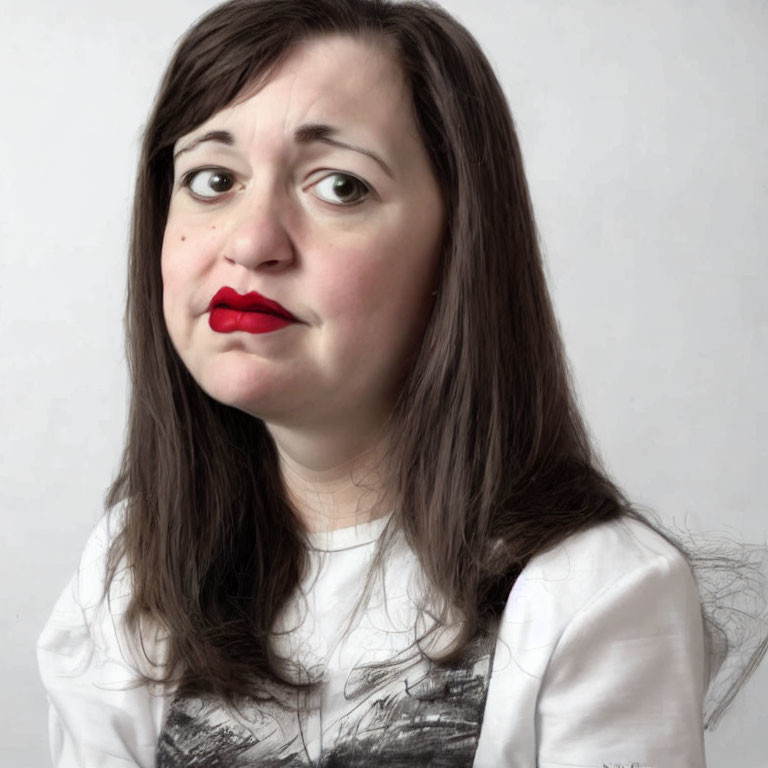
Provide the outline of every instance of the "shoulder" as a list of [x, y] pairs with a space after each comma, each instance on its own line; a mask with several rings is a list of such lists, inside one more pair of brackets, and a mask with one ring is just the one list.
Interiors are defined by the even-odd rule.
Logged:
[[591, 604], [622, 592], [631, 591], [634, 584], [640, 582], [662, 588], [677, 584], [686, 592], [696, 592], [691, 570], [683, 554], [677, 548], [649, 526], [640, 521], [626, 517], [613, 521], [599, 524], [569, 537], [560, 544], [532, 558], [519, 577], [510, 596], [511, 603], [534, 598], [549, 603], [565, 622]]
[[484, 765], [500, 764], [517, 749], [525, 749], [541, 766], [622, 764], [691, 766], [703, 764], [702, 705], [705, 682], [704, 644], [698, 591], [686, 559], [678, 549], [644, 523], [626, 518], [585, 529], [532, 559], [515, 583], [501, 620], [486, 711], [488, 731], [495, 736], [483, 741]]
[[678, 549], [647, 524], [633, 518], [623, 517], [618, 519], [598, 524], [570, 536], [560, 544], [532, 558], [524, 572], [528, 575], [566, 568], [605, 575], [625, 573], [659, 559], [671, 563], [685, 563], [684, 558]]
[[[77, 569], [60, 595], [37, 641], [38, 657], [44, 679], [49, 672], [54, 675], [75, 674], [84, 669], [110, 661], [118, 661], [127, 672], [136, 671], [142, 664], [130, 651], [136, 646], [126, 631], [125, 618], [132, 596], [132, 582], [130, 569], [124, 559], [118, 562], [113, 577], [108, 583], [109, 563], [112, 546], [123, 528], [125, 516], [124, 507], [116, 507], [103, 515], [90, 533], [82, 553]], [[151, 648], [154, 637], [142, 638], [142, 646], [149, 639]]]
[[109, 586], [108, 594], [105, 594], [109, 560], [111, 549], [123, 528], [125, 516], [125, 509], [121, 506], [105, 512], [92, 530], [86, 542], [72, 583], [75, 588], [75, 598], [84, 611], [91, 615], [97, 610], [103, 598], [107, 597], [112, 609], [121, 609], [130, 598], [132, 589], [129, 569], [124, 561], [118, 564], [114, 577]]
[[629, 517], [613, 521], [599, 524], [569, 537], [558, 545], [532, 558], [514, 585], [500, 624], [499, 637], [505, 647], [512, 649], [533, 675], [543, 674], [556, 650], [568, 645], [569, 638], [584, 633], [588, 627], [611, 633], [615, 641], [633, 632], [690, 633], [692, 643], [698, 643], [702, 630], [698, 590], [690, 568], [684, 556], [676, 547], [647, 525]]
[[123, 525], [123, 510], [115, 510], [104, 515], [89, 536], [77, 570], [61, 594], [38, 640], [37, 653], [40, 674], [49, 702], [49, 735], [52, 759], [57, 766], [94, 765], [137, 765], [147, 768], [154, 764], [155, 745], [170, 693], [140, 684], [142, 674], [152, 673], [151, 657], [161, 664], [164, 657], [164, 641], [158, 632], [142, 633], [139, 643], [126, 629], [125, 614], [132, 596], [130, 569], [121, 561], [107, 588], [110, 549]]
[[105, 602], [114, 603], [113, 607], [119, 610], [130, 598], [130, 584], [125, 572], [115, 579], [110, 587], [108, 602], [105, 592], [110, 547], [122, 528], [123, 516], [122, 508], [104, 514], [90, 533], [80, 558], [77, 569], [60, 595], [38, 642], [38, 648], [44, 649], [54, 646], [61, 640], [62, 633], [87, 635], [91, 637], [98, 623], [99, 614], [103, 612]]
[[[105, 512], [92, 530], [83, 549], [76, 571], [61, 594], [54, 608], [52, 618], [66, 619], [70, 618], [79, 622], [85, 621], [90, 624], [95, 617], [104, 601], [109, 553], [112, 545], [122, 529], [124, 518], [124, 511], [121, 507]], [[131, 587], [127, 569], [122, 563], [110, 586], [108, 600], [116, 609], [130, 599]]]

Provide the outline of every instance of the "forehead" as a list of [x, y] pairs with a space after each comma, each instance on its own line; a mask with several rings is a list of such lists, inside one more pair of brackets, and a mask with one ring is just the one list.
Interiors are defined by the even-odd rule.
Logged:
[[242, 127], [260, 133], [282, 127], [286, 133], [299, 124], [313, 122], [334, 122], [353, 127], [359, 137], [386, 140], [391, 144], [407, 143], [419, 140], [412, 114], [412, 103], [409, 83], [393, 51], [389, 50], [383, 41], [354, 38], [342, 35], [328, 35], [298, 42], [282, 62], [263, 80], [244, 90], [240, 98], [188, 134], [192, 136], [215, 126]]
[[289, 85], [298, 95], [323, 97], [333, 102], [365, 102], [367, 107], [383, 98], [407, 103], [409, 95], [405, 77], [394, 53], [386, 48], [383, 41], [357, 38], [341, 35], [331, 35], [318, 38], [311, 38], [297, 44], [265, 84], [267, 88]]

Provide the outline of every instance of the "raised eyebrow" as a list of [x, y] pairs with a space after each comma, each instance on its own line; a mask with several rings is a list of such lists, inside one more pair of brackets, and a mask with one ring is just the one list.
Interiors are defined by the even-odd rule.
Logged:
[[173, 157], [174, 161], [182, 154], [195, 148], [199, 145], [205, 142], [216, 142], [231, 146], [235, 145], [235, 138], [231, 132], [224, 130], [212, 130], [194, 139], [188, 144], [182, 147], [174, 153]]
[[314, 142], [319, 142], [351, 150], [367, 156], [374, 160], [390, 177], [394, 178], [392, 171], [383, 158], [373, 151], [359, 146], [350, 144], [333, 138], [334, 134], [338, 133], [338, 129], [330, 125], [318, 123], [300, 125], [294, 132], [294, 140], [299, 144], [308, 144]]

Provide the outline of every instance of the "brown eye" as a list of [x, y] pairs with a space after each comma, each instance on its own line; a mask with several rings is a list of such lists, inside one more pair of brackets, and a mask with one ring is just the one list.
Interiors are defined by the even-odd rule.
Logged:
[[219, 196], [231, 190], [234, 185], [234, 178], [230, 173], [221, 169], [201, 169], [191, 172], [185, 179], [185, 184], [196, 197], [212, 199]]
[[348, 174], [335, 172], [328, 175], [314, 185], [317, 196], [327, 202], [337, 205], [353, 204], [362, 201], [370, 192], [369, 187], [362, 181], [356, 177]]

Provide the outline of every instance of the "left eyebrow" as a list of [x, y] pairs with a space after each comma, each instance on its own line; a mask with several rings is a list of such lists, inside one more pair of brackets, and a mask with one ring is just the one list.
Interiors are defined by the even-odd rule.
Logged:
[[339, 130], [327, 124], [315, 123], [301, 125], [294, 131], [294, 140], [299, 144], [306, 144], [314, 142], [319, 142], [342, 148], [347, 149], [360, 153], [369, 157], [379, 164], [386, 173], [392, 178], [394, 178], [392, 171], [386, 162], [376, 153], [371, 150], [344, 142], [333, 137]]

